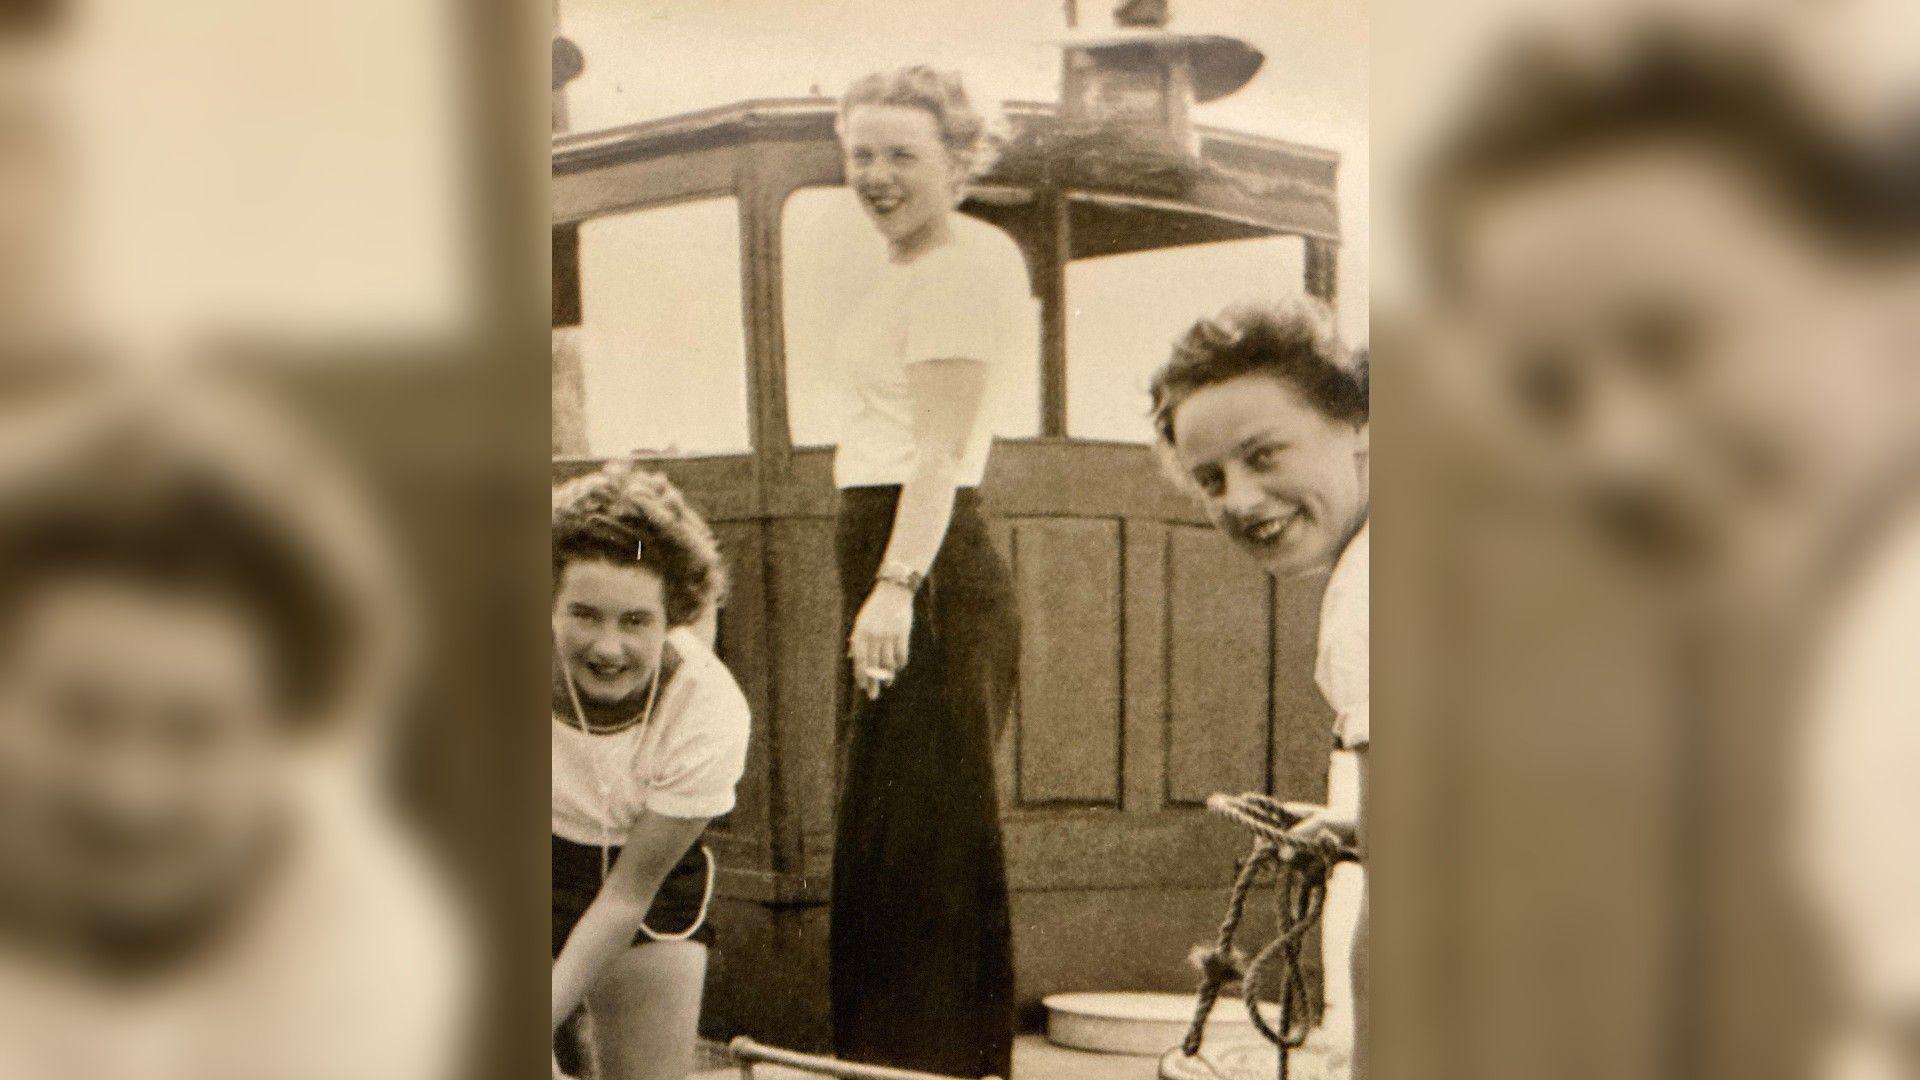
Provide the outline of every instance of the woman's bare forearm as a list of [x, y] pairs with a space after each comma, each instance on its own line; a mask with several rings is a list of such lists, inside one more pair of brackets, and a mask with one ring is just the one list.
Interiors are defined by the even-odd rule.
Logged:
[[552, 1025], [556, 1030], [578, 1007], [600, 972], [628, 946], [640, 929], [653, 900], [650, 892], [644, 899], [616, 896], [603, 891], [594, 901], [570, 934], [552, 970]]
[[1363, 744], [1355, 748], [1359, 779], [1357, 797], [1356, 830], [1356, 846], [1364, 860], [1369, 847], [1370, 759], [1370, 744]]
[[626, 844], [592, 903], [569, 935], [552, 970], [552, 1023], [555, 1030], [576, 1010], [603, 969], [633, 942], [660, 888], [683, 854], [695, 843], [706, 826], [706, 820], [670, 818], [646, 810], [631, 830]]
[[908, 378], [915, 402], [915, 455], [913, 469], [902, 489], [884, 559], [922, 573], [928, 572], [943, 542], [950, 523], [961, 460], [982, 406], [985, 386], [985, 366], [969, 360], [946, 360], [913, 364]]
[[922, 458], [902, 489], [884, 559], [889, 564], [898, 564], [921, 573], [927, 573], [938, 554], [951, 520], [955, 494], [958, 462], [923, 453]]

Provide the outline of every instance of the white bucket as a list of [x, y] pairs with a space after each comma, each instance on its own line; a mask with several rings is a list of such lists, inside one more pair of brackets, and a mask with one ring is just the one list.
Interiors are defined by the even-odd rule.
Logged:
[[[1043, 999], [1048, 1014], [1047, 1037], [1051, 1043], [1070, 1049], [1156, 1057], [1182, 1042], [1191, 1023], [1196, 1001], [1192, 995], [1126, 992], [1059, 993]], [[1210, 1043], [1260, 1039], [1241, 998], [1222, 995], [1212, 1011], [1203, 1037]], [[1263, 1015], [1271, 1025], [1277, 1022], [1277, 1007], [1263, 1004]]]

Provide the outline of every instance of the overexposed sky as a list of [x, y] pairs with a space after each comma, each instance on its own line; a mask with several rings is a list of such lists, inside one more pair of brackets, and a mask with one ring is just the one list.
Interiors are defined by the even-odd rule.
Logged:
[[93, 327], [146, 344], [233, 336], [280, 340], [359, 341], [378, 336], [410, 338], [460, 332], [474, 313], [470, 156], [464, 152], [458, 20], [447, 0], [334, 0], [318, 5], [219, 0], [157, 5], [138, 0], [82, 0], [71, 7], [69, 107], [74, 125], [74, 232], [86, 315]]

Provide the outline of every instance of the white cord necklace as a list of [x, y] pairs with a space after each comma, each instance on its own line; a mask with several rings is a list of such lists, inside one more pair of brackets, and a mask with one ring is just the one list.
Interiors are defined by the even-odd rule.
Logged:
[[[611, 829], [604, 820], [611, 817], [612, 785], [604, 770], [601, 755], [590, 745], [589, 754], [596, 784], [603, 804], [600, 829], [601, 881], [603, 885], [610, 872]], [[701, 844], [706, 867], [704, 895], [694, 921], [684, 930], [677, 933], [658, 933], [642, 922], [641, 929], [651, 939], [657, 941], [683, 941], [691, 939], [706, 922], [717, 881], [715, 862], [711, 851]], [[650, 724], [657, 699], [660, 684], [665, 676], [664, 652], [662, 661], [657, 665], [644, 709], [631, 721], [611, 730], [616, 733], [638, 726], [642, 730], [635, 740], [632, 754], [628, 763], [630, 771], [639, 754], [646, 727]], [[595, 733], [588, 723], [570, 669], [561, 656], [562, 672], [568, 692], [569, 702], [581, 730], [591, 738]]]
[[[638, 727], [642, 729], [641, 735], [635, 739], [628, 766], [638, 757], [645, 730], [651, 720], [664, 672], [664, 653], [661, 662], [657, 663], [644, 707], [631, 721], [604, 732], [596, 732], [587, 719], [569, 666], [561, 656], [563, 679], [567, 688], [569, 703], [580, 728], [590, 739], [597, 734], [612, 734]], [[611, 828], [606, 822], [612, 815], [612, 782], [605, 769], [602, 757], [595, 745], [589, 742], [589, 757], [601, 803], [600, 826], [601, 880], [603, 884], [610, 871]]]

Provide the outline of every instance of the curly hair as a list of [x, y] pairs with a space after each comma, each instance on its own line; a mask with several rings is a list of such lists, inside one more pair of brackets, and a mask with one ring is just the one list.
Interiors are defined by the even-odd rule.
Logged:
[[1310, 405], [1329, 419], [1359, 427], [1369, 420], [1368, 366], [1365, 352], [1351, 356], [1332, 331], [1330, 314], [1321, 304], [1297, 301], [1276, 305], [1235, 305], [1212, 317], [1200, 319], [1174, 344], [1171, 357], [1154, 375], [1150, 385], [1153, 423], [1160, 442], [1167, 448], [1174, 444], [1174, 416], [1179, 405], [1201, 389], [1247, 374], [1264, 374], [1292, 388]]
[[845, 125], [853, 110], [862, 104], [917, 108], [933, 116], [944, 147], [963, 165], [969, 175], [976, 175], [986, 169], [990, 152], [987, 121], [972, 105], [958, 72], [937, 70], [927, 65], [914, 65], [889, 71], [871, 73], [854, 82], [841, 98], [836, 119], [836, 132], [844, 134]]
[[1562, 166], [1637, 144], [1683, 141], [1724, 157], [1784, 211], [1827, 239], [1859, 252], [1896, 247], [1920, 241], [1920, 199], [1910, 181], [1914, 144], [1870, 148], [1852, 144], [1815, 106], [1812, 96], [1763, 37], [1644, 14], [1604, 29], [1606, 50], [1595, 48], [1592, 29], [1540, 28], [1510, 43], [1481, 77], [1457, 124], [1424, 163], [1418, 192], [1425, 259], [1431, 279], [1444, 288], [1457, 283], [1463, 233], [1473, 210], [1504, 187]]
[[710, 527], [671, 482], [631, 461], [617, 461], [558, 486], [552, 499], [552, 579], [556, 590], [568, 565], [582, 561], [599, 561], [624, 566], [643, 566], [659, 574], [665, 586], [666, 621], [672, 626], [685, 626], [725, 600], [729, 580], [723, 557]]

